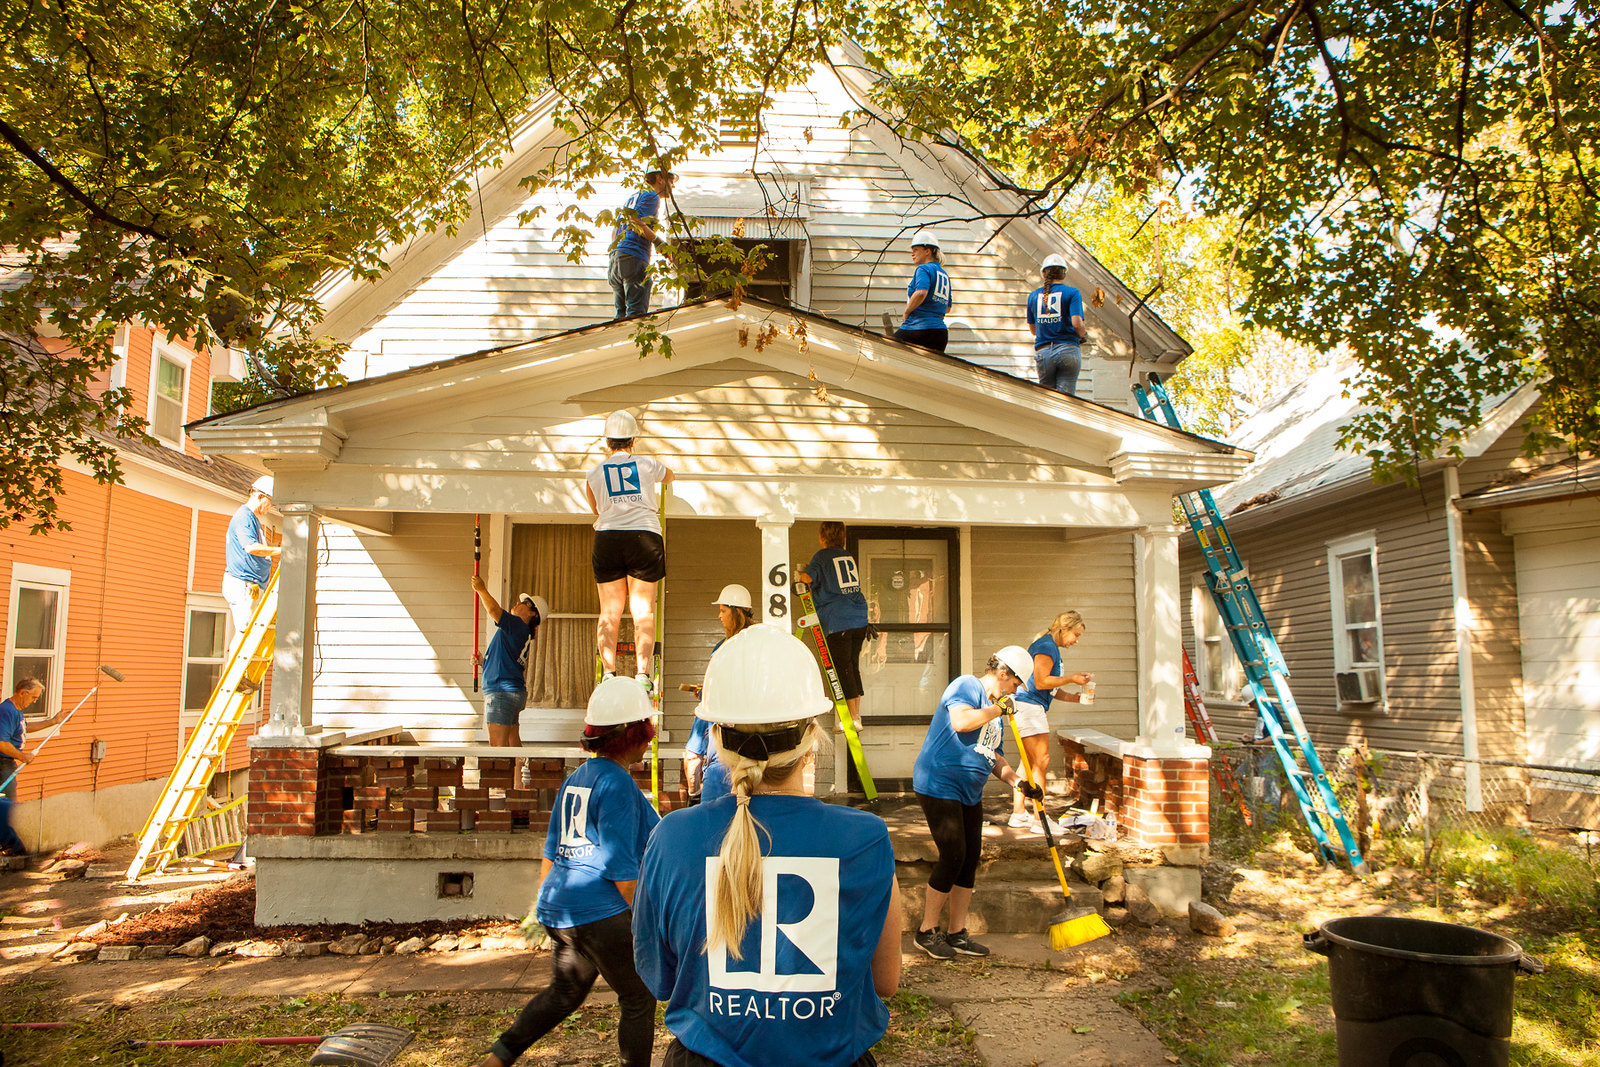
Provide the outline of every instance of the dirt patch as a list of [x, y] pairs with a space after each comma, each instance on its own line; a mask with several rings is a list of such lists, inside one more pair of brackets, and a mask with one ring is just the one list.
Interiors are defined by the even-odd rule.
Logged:
[[397, 940], [446, 934], [475, 933], [485, 935], [508, 935], [517, 932], [517, 924], [508, 921], [464, 920], [432, 920], [414, 923], [372, 922], [361, 924], [299, 924], [264, 927], [254, 924], [256, 889], [254, 878], [244, 878], [200, 890], [186, 898], [135, 917], [131, 917], [87, 939], [105, 945], [176, 945], [204, 935], [215, 943], [252, 940], [312, 942], [336, 940], [359, 931], [371, 938], [393, 937]]

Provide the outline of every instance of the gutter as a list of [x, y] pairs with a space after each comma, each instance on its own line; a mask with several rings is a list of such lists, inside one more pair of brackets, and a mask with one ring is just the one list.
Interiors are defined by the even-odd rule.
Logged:
[[1456, 645], [1458, 686], [1460, 696], [1463, 755], [1467, 761], [1465, 768], [1465, 805], [1468, 812], [1482, 812], [1483, 806], [1475, 692], [1472, 650], [1471, 606], [1467, 591], [1461, 517], [1458, 501], [1461, 497], [1458, 466], [1450, 465], [1443, 469], [1445, 501], [1444, 506]]

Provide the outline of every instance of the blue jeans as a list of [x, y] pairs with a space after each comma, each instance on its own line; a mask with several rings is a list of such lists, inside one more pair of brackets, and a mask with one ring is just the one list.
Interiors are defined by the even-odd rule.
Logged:
[[648, 261], [613, 249], [610, 255], [608, 281], [614, 295], [615, 319], [642, 315], [647, 313], [652, 282], [648, 276]]
[[506, 726], [517, 726], [520, 722], [520, 715], [526, 706], [528, 695], [526, 691], [499, 691], [484, 693], [487, 724]]
[[1075, 396], [1077, 382], [1081, 368], [1081, 349], [1077, 343], [1057, 343], [1036, 350], [1035, 355], [1039, 384], [1051, 389]]

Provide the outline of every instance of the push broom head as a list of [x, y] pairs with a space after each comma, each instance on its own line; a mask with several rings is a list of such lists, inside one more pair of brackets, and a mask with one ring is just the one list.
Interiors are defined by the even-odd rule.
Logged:
[[1050, 946], [1054, 950], [1064, 950], [1109, 935], [1111, 931], [1104, 919], [1094, 909], [1083, 908], [1068, 910], [1053, 917], [1049, 927]]

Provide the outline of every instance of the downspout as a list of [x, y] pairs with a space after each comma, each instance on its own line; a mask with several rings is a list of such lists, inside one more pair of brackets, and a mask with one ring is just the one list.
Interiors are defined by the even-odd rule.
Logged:
[[1482, 812], [1483, 806], [1480, 765], [1476, 761], [1480, 756], [1478, 736], [1472, 648], [1471, 606], [1467, 590], [1462, 527], [1457, 502], [1460, 496], [1459, 471], [1456, 465], [1444, 467], [1444, 505], [1454, 617], [1458, 686], [1460, 695], [1463, 755], [1469, 761], [1465, 765], [1465, 805], [1468, 812]]

